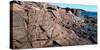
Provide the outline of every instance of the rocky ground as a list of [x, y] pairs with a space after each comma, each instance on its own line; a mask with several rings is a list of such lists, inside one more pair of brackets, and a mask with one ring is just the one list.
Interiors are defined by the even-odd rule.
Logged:
[[11, 38], [10, 42], [11, 40], [11, 48], [15, 49], [32, 48], [38, 48], [49, 47], [66, 46], [80, 45], [93, 44], [97, 44], [97, 20], [91, 17], [85, 17], [83, 20], [80, 16], [79, 18], [79, 9], [62, 8], [59, 7], [48, 3], [33, 2], [25, 1], [19, 2], [21, 1], [12, 1], [10, 4], [10, 13], [11, 19], [10, 17], [11, 23], [11, 32], [10, 34]]

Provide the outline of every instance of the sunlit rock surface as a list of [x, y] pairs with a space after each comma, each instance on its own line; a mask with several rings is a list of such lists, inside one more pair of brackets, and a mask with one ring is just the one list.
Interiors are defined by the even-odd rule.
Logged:
[[57, 6], [50, 4], [46, 3], [34, 2], [22, 1], [24, 2], [12, 1], [10, 5], [10, 9], [12, 21], [11, 30], [12, 28], [11, 32], [12, 30], [11, 37], [12, 35], [11, 41], [12, 43], [11, 48], [15, 49], [30, 48], [36, 48], [47, 47], [66, 46], [81, 45], [92, 44], [96, 44], [97, 42], [97, 30], [96, 32], [97, 25], [96, 21], [92, 21], [92, 23], [87, 23], [88, 19], [87, 18], [83, 19], [80, 17], [78, 16], [80, 15], [75, 13], [76, 9], [71, 13], [72, 10], [71, 9], [68, 13], [66, 10], [67, 9], [59, 8]]

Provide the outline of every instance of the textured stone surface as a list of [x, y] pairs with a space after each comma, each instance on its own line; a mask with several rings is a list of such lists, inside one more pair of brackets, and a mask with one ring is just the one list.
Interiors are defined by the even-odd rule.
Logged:
[[[12, 14], [11, 18], [13, 18], [13, 26], [11, 27], [13, 32], [12, 31], [13, 38], [11, 42], [12, 42], [12, 47], [10, 47], [15, 49], [28, 48], [38, 48], [45, 47], [60, 46], [69, 46], [73, 45], [92, 44], [91, 40], [88, 39], [92, 39], [92, 41], [97, 42], [96, 37], [96, 35], [94, 38], [94, 35], [88, 37], [88, 35], [82, 34], [79, 30], [81, 30], [81, 25], [82, 25], [84, 21], [79, 17], [77, 17], [74, 13], [70, 13], [66, 12], [66, 9], [57, 8], [57, 6], [54, 6], [50, 4], [44, 3], [39, 4], [38, 2], [30, 2], [24, 1], [26, 2], [22, 1], [24, 2], [12, 2], [11, 5], [11, 10]], [[85, 32], [87, 28], [84, 28], [86, 29], [83, 29]], [[85, 38], [81, 35], [83, 35], [87, 38]], [[79, 27], [80, 29], [78, 29]]]

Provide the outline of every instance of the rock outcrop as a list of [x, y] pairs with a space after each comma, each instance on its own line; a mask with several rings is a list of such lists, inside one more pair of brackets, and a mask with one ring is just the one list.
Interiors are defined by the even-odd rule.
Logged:
[[[68, 13], [67, 13], [65, 9], [57, 8], [57, 6], [53, 6], [47, 3], [30, 2], [26, 1], [20, 2], [14, 1], [15, 2], [11, 2], [10, 6], [11, 6], [10, 8], [12, 21], [11, 30], [12, 31], [11, 34], [12, 37], [11, 40], [12, 43], [11, 48], [15, 49], [30, 48], [38, 48], [45, 47], [60, 46], [68, 46], [82, 44], [92, 44], [92, 42], [91, 41], [87, 39], [82, 37], [80, 39], [80, 36], [76, 33], [80, 31], [75, 31], [75, 29], [80, 28], [83, 22], [81, 18], [76, 16], [76, 15]], [[95, 41], [96, 41], [94, 37], [89, 37], [91, 38]]]

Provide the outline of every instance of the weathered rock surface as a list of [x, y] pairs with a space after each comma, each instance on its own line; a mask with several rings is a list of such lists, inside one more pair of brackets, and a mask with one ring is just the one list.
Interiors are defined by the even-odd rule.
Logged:
[[[78, 36], [82, 37], [89, 40], [93, 43], [96, 44], [97, 42], [97, 22], [95, 18], [89, 17], [87, 18], [89, 19], [85, 18], [85, 22], [81, 27], [77, 28], [75, 32], [76, 32]], [[77, 31], [77, 29], [78, 29], [78, 30]]]
[[[11, 18], [13, 18], [12, 22], [13, 24], [11, 27], [12, 30], [10, 31], [14, 31], [10, 34], [12, 34], [13, 38], [11, 42], [12, 42], [12, 47], [10, 47], [15, 49], [28, 48], [38, 48], [45, 47], [60, 46], [66, 46], [82, 44], [92, 44], [90, 40], [87, 39], [82, 37], [80, 39], [80, 36], [78, 34], [79, 31], [75, 31], [75, 29], [80, 28], [82, 21], [82, 19], [81, 18], [74, 15], [75, 14], [66, 13], [66, 10], [64, 9], [58, 8], [55, 6], [49, 5], [51, 4], [44, 3], [38, 4], [40, 3], [32, 2], [15, 2], [17, 1], [11, 3]], [[90, 37], [95, 41], [96, 41], [94, 37]]]

